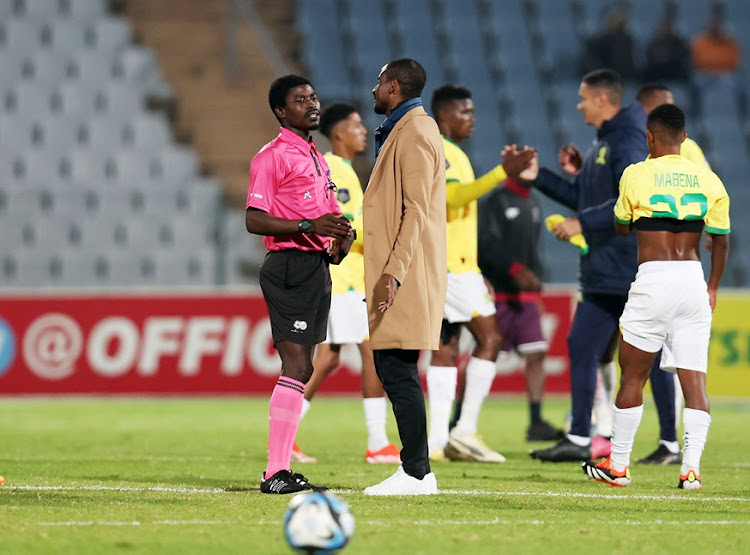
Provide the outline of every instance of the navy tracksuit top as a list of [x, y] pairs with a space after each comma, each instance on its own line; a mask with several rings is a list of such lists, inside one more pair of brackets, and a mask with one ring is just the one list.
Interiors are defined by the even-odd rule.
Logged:
[[577, 173], [572, 183], [545, 168], [541, 168], [534, 187], [552, 199], [577, 212], [589, 249], [588, 254], [580, 257], [579, 276], [582, 293], [626, 295], [637, 271], [637, 249], [635, 234], [625, 237], [616, 234], [614, 226], [614, 206], [618, 196], [620, 178], [625, 168], [632, 164], [643, 161], [648, 155], [646, 136], [646, 114], [640, 104], [636, 103], [620, 110], [614, 118], [604, 122], [591, 146], [584, 156], [581, 170]]

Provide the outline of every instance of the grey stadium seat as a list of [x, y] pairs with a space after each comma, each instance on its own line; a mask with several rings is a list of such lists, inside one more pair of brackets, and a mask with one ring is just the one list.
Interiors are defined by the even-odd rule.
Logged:
[[144, 109], [144, 99], [141, 89], [126, 81], [116, 79], [104, 84], [100, 91], [101, 99], [101, 112], [111, 119], [117, 119], [124, 121], [132, 118], [134, 114], [139, 113]]
[[35, 219], [32, 228], [31, 241], [26, 245], [40, 253], [47, 252], [57, 252], [61, 249], [73, 246], [77, 243], [77, 239], [74, 221], [69, 217], [40, 217]]
[[123, 145], [123, 124], [121, 120], [112, 120], [104, 116], [90, 119], [82, 125], [81, 132], [81, 143], [86, 147], [107, 152], [115, 153], [121, 149]]
[[51, 41], [50, 45], [54, 51], [64, 54], [72, 54], [92, 46], [93, 34], [91, 27], [80, 21], [60, 20], [53, 20], [50, 25]]
[[66, 77], [71, 80], [79, 80], [89, 84], [92, 87], [98, 87], [103, 86], [108, 82], [113, 79], [112, 60], [96, 51], [87, 50], [75, 52], [68, 60], [66, 67]]
[[36, 120], [32, 126], [31, 133], [32, 145], [34, 149], [43, 150], [49, 153], [59, 154], [68, 150], [79, 143], [81, 137], [82, 127], [81, 121], [79, 117], [61, 115], [61, 116]]
[[214, 250], [196, 250], [186, 252], [176, 250], [161, 252], [154, 256], [156, 283], [160, 285], [199, 286], [206, 286], [215, 284], [216, 263]]
[[117, 177], [116, 179], [119, 186], [132, 189], [139, 189], [148, 188], [159, 179], [161, 171], [158, 161], [138, 152], [125, 150], [118, 153], [116, 159]]
[[17, 250], [6, 256], [2, 262], [1, 275], [0, 280], [4, 287], [33, 288], [54, 286], [61, 273], [61, 262], [59, 257], [52, 253], [42, 253], [31, 250], [22, 249]]
[[5, 86], [16, 82], [22, 77], [23, 61], [23, 53], [20, 53], [10, 50], [5, 49], [0, 56], [0, 78]]
[[53, 103], [56, 109], [62, 113], [71, 116], [90, 117], [103, 110], [104, 98], [104, 94], [93, 84], [80, 81], [64, 81], [59, 85], [57, 89], [53, 94]]
[[19, 19], [9, 19], [0, 22], [0, 43], [5, 51], [13, 51], [23, 53], [32, 52], [43, 46], [42, 35], [43, 23], [35, 20]]
[[215, 228], [210, 222], [198, 220], [188, 217], [177, 217], [171, 219], [168, 225], [175, 247], [181, 248], [187, 251], [195, 249], [209, 249], [216, 245]]
[[163, 150], [158, 156], [158, 162], [160, 169], [159, 179], [165, 186], [183, 186], [197, 175], [197, 161], [194, 153], [191, 149], [183, 147], [172, 147]]
[[84, 21], [93, 20], [107, 16], [107, 8], [104, 0], [64, 0], [63, 12], [70, 17]]
[[137, 115], [124, 124], [122, 134], [123, 143], [126, 145], [141, 151], [152, 153], [158, 152], [169, 146], [172, 142], [171, 131], [165, 118], [160, 115], [143, 113]]
[[5, 110], [10, 113], [24, 115], [39, 117], [44, 117], [54, 112], [53, 105], [53, 98], [48, 89], [40, 87], [36, 83], [20, 82], [6, 92], [4, 103]]
[[60, 14], [61, 10], [60, 11], [61, 0], [23, 0], [22, 4], [23, 8], [23, 15], [30, 19], [47, 20], [51, 20]]
[[28, 150], [34, 143], [33, 138], [34, 122], [31, 115], [20, 114], [22, 115], [5, 115], [2, 119], [0, 126], [0, 152], [9, 153], [18, 153]]
[[64, 181], [65, 165], [65, 157], [60, 153], [50, 152], [39, 150], [32, 150], [24, 153], [18, 157], [18, 164], [17, 183], [22, 184], [27, 188], [32, 187], [52, 187]]
[[109, 285], [109, 275], [106, 255], [102, 253], [94, 252], [86, 250], [60, 250], [59, 255], [61, 263], [61, 275], [57, 281], [57, 285], [71, 287], [84, 287]]
[[155, 278], [154, 273], [154, 264], [151, 258], [142, 252], [138, 251], [128, 251], [115, 254], [110, 253], [106, 258], [107, 274], [107, 282], [109, 286], [140, 286], [152, 284]]
[[97, 151], [93, 149], [81, 149], [79, 148], [68, 153], [67, 158], [70, 164], [70, 175], [69, 177], [71, 181], [96, 188], [115, 183], [117, 178], [115, 161], [105, 153]]
[[92, 42], [92, 46], [103, 55], [111, 55], [125, 49], [132, 41], [132, 30], [129, 22], [126, 18], [109, 17], [97, 20], [90, 25], [91, 33], [93, 38]]

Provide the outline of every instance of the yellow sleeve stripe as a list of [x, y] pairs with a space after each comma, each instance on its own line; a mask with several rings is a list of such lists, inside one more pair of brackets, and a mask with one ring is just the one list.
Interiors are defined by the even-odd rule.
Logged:
[[725, 229], [706, 226], [705, 231], [712, 234], [721, 235], [725, 235], [730, 233], [731, 232], [731, 228]]
[[630, 225], [632, 222], [632, 220], [623, 220], [618, 217], [615, 217], [616, 220], [619, 224], [624, 225]]

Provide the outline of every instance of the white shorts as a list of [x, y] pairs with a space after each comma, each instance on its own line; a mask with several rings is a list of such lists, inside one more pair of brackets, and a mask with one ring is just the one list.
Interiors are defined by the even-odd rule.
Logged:
[[641, 350], [654, 353], [662, 349], [661, 368], [673, 372], [678, 368], [703, 372], [707, 372], [708, 352], [712, 316], [702, 266], [698, 261], [653, 261], [640, 264], [635, 280], [630, 289], [627, 302], [620, 320], [624, 341]]
[[485, 284], [483, 276], [479, 273], [471, 272], [456, 274], [448, 273], [446, 301], [444, 307], [444, 319], [451, 323], [466, 322], [477, 316], [490, 316], [496, 313], [495, 305]]
[[359, 344], [369, 337], [369, 330], [367, 305], [364, 301], [364, 293], [352, 290], [340, 295], [332, 295], [327, 330], [327, 337], [324, 343], [341, 345], [346, 344]]

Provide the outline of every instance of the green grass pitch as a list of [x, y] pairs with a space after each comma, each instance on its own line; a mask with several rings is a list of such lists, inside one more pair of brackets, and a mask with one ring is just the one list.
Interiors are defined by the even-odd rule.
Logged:
[[[39, 398], [0, 398], [0, 472], [7, 480], [0, 490], [0, 553], [289, 553], [282, 535], [281, 521], [289, 496], [262, 496], [258, 490], [260, 473], [264, 468], [267, 427], [267, 398]], [[622, 489], [592, 482], [583, 475], [579, 464], [546, 464], [530, 459], [523, 435], [527, 420], [526, 403], [516, 398], [491, 398], [483, 409], [479, 429], [487, 442], [508, 457], [506, 464], [434, 463], [441, 495], [426, 497], [365, 498], [361, 491], [391, 474], [394, 467], [364, 464], [365, 430], [360, 399], [320, 397], [301, 426], [298, 439], [304, 450], [319, 458], [319, 463], [294, 467], [314, 482], [331, 486], [349, 505], [358, 525], [346, 553], [430, 554], [439, 553], [747, 553], [750, 548], [750, 403], [738, 401], [714, 401], [707, 450], [702, 461], [703, 492], [678, 491], [678, 467], [631, 467], [632, 486]], [[654, 406], [648, 403], [633, 455], [644, 456], [656, 446], [657, 428]], [[567, 399], [551, 399], [544, 405], [547, 419], [561, 424], [568, 407]], [[389, 434], [397, 439], [393, 417], [389, 414]]]

